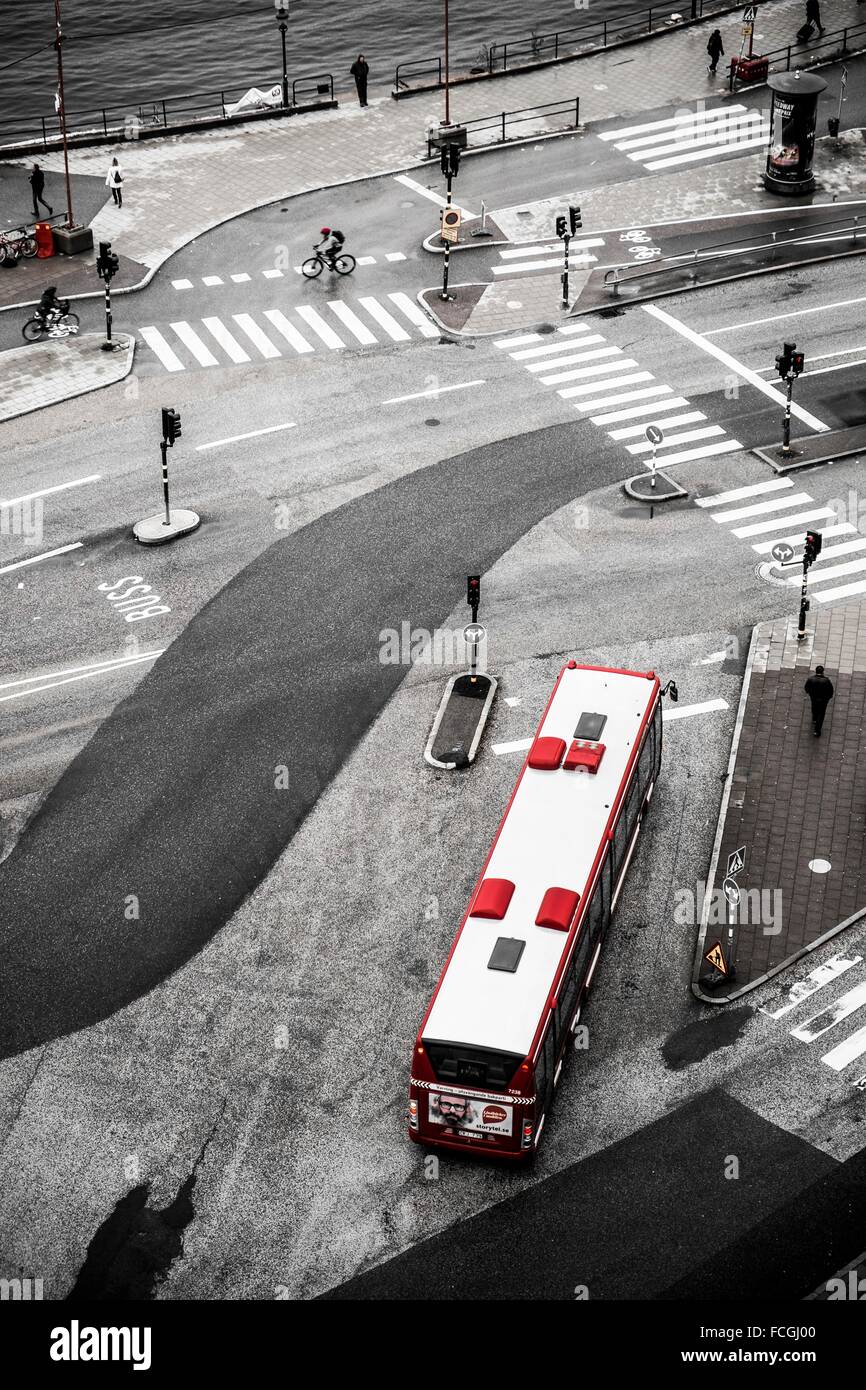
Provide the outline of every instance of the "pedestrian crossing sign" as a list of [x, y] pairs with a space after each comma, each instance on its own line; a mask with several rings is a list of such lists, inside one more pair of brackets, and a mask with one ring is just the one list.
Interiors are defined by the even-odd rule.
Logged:
[[742, 871], [745, 863], [745, 845], [730, 854], [728, 858], [727, 869], [727, 877], [730, 877]]
[[743, 24], [748, 25], [753, 24], [757, 17], [757, 7], [751, 6], [745, 9], [743, 16]]
[[728, 971], [720, 942], [716, 942], [705, 955], [706, 961], [723, 975], [727, 975]]

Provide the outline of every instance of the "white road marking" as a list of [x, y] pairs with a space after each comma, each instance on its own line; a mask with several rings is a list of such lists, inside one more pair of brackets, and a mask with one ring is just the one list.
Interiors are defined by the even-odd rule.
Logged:
[[707, 330], [705, 337], [717, 336], [722, 333], [735, 332], [744, 329], [817, 313], [825, 314], [834, 309], [843, 308], [866, 303], [866, 295], [842, 301], [838, 301], [830, 304], [814, 306], [758, 319], [725, 326], [714, 330]]
[[244, 283], [250, 281], [251, 277], [248, 273], [243, 272], [230, 275], [231, 280], [235, 283]]
[[219, 318], [215, 317], [202, 318], [203, 325], [211, 334], [217, 343], [223, 348], [230, 360], [236, 363], [248, 362], [251, 360], [248, 353], [243, 349]]
[[709, 458], [730, 452], [742, 450], [743, 446], [737, 439], [725, 439], [713, 444], [662, 455], [659, 461], [665, 468], [698, 459]]
[[188, 323], [182, 321], [171, 323], [171, 327], [180, 339], [200, 364], [205, 367], [218, 365], [217, 359], [205, 345], [200, 338]]
[[[817, 584], [825, 583], [829, 580], [845, 577], [866, 570], [866, 560], [861, 559], [828, 566], [815, 571], [810, 569], [808, 577], [808, 586], [810, 590]], [[803, 577], [789, 578], [789, 583], [801, 585]]]
[[735, 104], [725, 108], [715, 108], [702, 112], [693, 112], [680, 114], [673, 117], [624, 128], [598, 133], [598, 138], [605, 141], [611, 141], [648, 132], [687, 125], [700, 118], [711, 119], [724, 109], [726, 115], [743, 113], [747, 111], [746, 106]]
[[342, 340], [318, 313], [315, 309], [309, 306], [299, 306], [296, 311], [329, 349], [339, 349], [345, 346]]
[[508, 349], [515, 346], [519, 346], [528, 343], [541, 341], [541, 335], [537, 333], [529, 333], [510, 338], [496, 340], [494, 345], [498, 348]]
[[[689, 152], [685, 152], [661, 158], [654, 158], [644, 163], [648, 171], [655, 171], [720, 155], [748, 149], [767, 144], [767, 130], [757, 135], [743, 138], [728, 142], [723, 142], [716, 144], [708, 144], [704, 142], [694, 142], [698, 145], [705, 143], [707, 148], [694, 148]], [[633, 155], [629, 157], [634, 159], [638, 157]]]
[[707, 497], [695, 499], [695, 505], [702, 508], [706, 508], [738, 501], [746, 498], [765, 494], [769, 492], [793, 487], [793, 481], [788, 478], [778, 478], [768, 481], [727, 491]]
[[102, 474], [90, 475], [61, 484], [55, 485], [13, 498], [0, 500], [0, 508], [10, 508], [34, 499], [101, 480]]
[[[684, 425], [706, 420], [705, 413], [698, 411], [691, 411], [684, 414], [664, 417], [663, 424], [665, 430]], [[612, 440], [619, 441], [645, 435], [646, 422], [629, 426], [607, 432]], [[666, 435], [665, 443], [669, 442]]]
[[781, 530], [785, 526], [810, 522], [820, 520], [827, 516], [836, 515], [831, 507], [820, 507], [812, 510], [786, 517], [779, 517], [772, 521], [757, 523], [734, 529], [732, 534], [738, 538], [744, 538], [754, 535], [765, 534]]
[[15, 562], [0, 568], [0, 575], [28, 566], [39, 563], [42, 561], [83, 547], [83, 542], [75, 542], [40, 554], [21, 561]]
[[405, 254], [401, 252], [394, 252], [385, 254], [385, 259], [390, 262], [397, 262], [406, 260]]
[[264, 310], [264, 315], [293, 348], [299, 353], [306, 353], [314, 351], [313, 347], [300, 333], [280, 309]]
[[508, 754], [514, 752], [526, 751], [531, 747], [534, 739], [532, 738], [507, 742], [492, 744], [493, 753], [499, 755]]
[[[706, 338], [654, 304], [641, 305], [642, 310], [666, 325], [725, 366], [778, 404], [785, 406], [785, 395], [763, 380], [760, 376], [724, 350], [709, 342]], [[819, 432], [827, 432], [829, 427], [799, 405], [792, 403], [791, 412], [805, 424]]]
[[[825, 565], [834, 561], [841, 555], [854, 553], [858, 551], [866, 550], [866, 539], [859, 539], [846, 542], [833, 546], [823, 546], [820, 556], [815, 560], [820, 572]], [[827, 532], [823, 531], [821, 535], [826, 536]]]
[[[542, 261], [533, 261], [491, 266], [493, 275], [513, 275], [539, 269], [557, 268], [561, 269], [564, 263], [564, 254], [553, 259]], [[569, 268], [578, 269], [596, 262], [598, 258], [590, 253], [574, 254], [570, 250], [569, 257]]]
[[[26, 678], [0, 686], [0, 691], [16, 685], [28, 684], [29, 688], [16, 690], [9, 694], [0, 695], [0, 703], [27, 696], [68, 684], [77, 682], [152, 660], [161, 655], [165, 648], [151, 652], [117, 659], [111, 662], [98, 663], [88, 667], [74, 668], [37, 678]], [[42, 684], [34, 683], [41, 680]]]
[[183, 363], [160, 332], [154, 327], [141, 327], [139, 332], [142, 339], [168, 371], [181, 371], [185, 369]]
[[862, 963], [862, 956], [856, 956], [849, 958], [842, 956], [835, 956], [808, 974], [805, 980], [795, 982], [787, 992], [786, 1002], [778, 1008], [772, 1010], [763, 1006], [759, 1007], [760, 1012], [775, 1020], [792, 1011], [804, 1000], [857, 964]]
[[[556, 373], [538, 378], [542, 384], [549, 385], [601, 376], [614, 371], [625, 371], [640, 366], [635, 359], [621, 356], [615, 360], [608, 360], [596, 365], [584, 366]], [[596, 390], [598, 384], [593, 380], [589, 389]], [[565, 395], [564, 391], [558, 394]]]
[[728, 703], [723, 699], [717, 698], [704, 702], [686, 706], [676, 705], [668, 705], [663, 707], [663, 719], [665, 723], [677, 720], [697, 716], [705, 713], [721, 711], [729, 708]]
[[264, 333], [248, 313], [234, 314], [233, 319], [265, 359], [279, 358], [281, 354], [279, 350]]
[[568, 355], [547, 359], [522, 363], [527, 372], [536, 373], [548, 371], [562, 366], [614, 356], [622, 355], [622, 349], [616, 346], [607, 346], [589, 351], [579, 351], [587, 344], [605, 342], [601, 335], [591, 334], [568, 345], [558, 344], [557, 350]]
[[711, 665], [724, 663], [730, 653], [723, 649], [697, 661], [692, 663], [694, 665]]
[[356, 257], [356, 265], [361, 266], [374, 265], [376, 261], [375, 257], [370, 256]]
[[[408, 188], [414, 193], [425, 198], [441, 206], [447, 206], [447, 199], [434, 190], [425, 187], [406, 174], [394, 175], [395, 180]], [[478, 215], [470, 211], [452, 199], [452, 206], [460, 209], [466, 218], [473, 218]]]
[[[559, 243], [555, 241], [548, 245], [527, 246], [500, 250], [499, 254], [503, 260], [516, 259], [528, 256], [550, 256], [557, 251]], [[604, 238], [594, 237], [594, 238], [570, 239], [570, 252], [591, 248], [603, 247], [605, 243]], [[560, 251], [560, 259], [564, 258]]]
[[437, 396], [447, 392], [451, 392], [485, 384], [485, 378], [428, 390], [382, 401], [383, 406], [423, 398]]
[[275, 268], [265, 269], [262, 273], [263, 278], [271, 279], [282, 278], [284, 274], [282, 270]]
[[376, 337], [351, 309], [341, 301], [328, 301], [328, 306], [334, 314], [349, 331], [357, 338], [360, 343], [369, 345], [378, 343]]
[[714, 511], [709, 514], [718, 523], [739, 521], [751, 517], [765, 516], [807, 503], [814, 501], [811, 495], [803, 492], [790, 494], [783, 499], [775, 499], [770, 501], [751, 504], [746, 506], [720, 512]]
[[[594, 391], [615, 391], [617, 388], [635, 383], [653, 380], [653, 373], [646, 371], [634, 372], [618, 378], [611, 378], [582, 385], [559, 390], [558, 394], [565, 399], [588, 394]], [[615, 396], [607, 398], [603, 396], [592, 403], [594, 409], [596, 404], [606, 404], [608, 399], [613, 402], [619, 399], [628, 399], [628, 396], [619, 397]]]
[[440, 330], [433, 325], [427, 316], [420, 308], [408, 295], [402, 292], [389, 292], [388, 298], [400, 309], [409, 321], [417, 327], [423, 336], [430, 338], [439, 338]]
[[659, 152], [666, 153], [669, 149], [690, 148], [699, 138], [708, 141], [718, 141], [720, 135], [729, 134], [736, 140], [743, 131], [761, 124], [765, 135], [769, 129], [769, 120], [763, 113], [758, 117], [754, 111], [731, 116], [723, 107], [707, 114], [708, 119], [691, 124], [685, 122], [677, 128], [629, 138], [617, 141], [615, 146], [619, 151], [642, 150], [651, 157], [655, 147], [668, 146]]
[[805, 1042], [810, 1042], [830, 1030], [866, 1003], [866, 982], [862, 982], [853, 989], [845, 993], [833, 1004], [791, 1030], [791, 1036]]
[[[573, 343], [563, 344], [560, 340], [544, 346], [524, 349], [509, 354], [513, 360], [521, 362], [531, 370], [537, 369], [536, 360], [556, 354], [572, 348], [576, 349], [581, 347], [587, 342], [604, 341], [601, 334], [590, 334]], [[585, 329], [590, 328], [587, 323]]]
[[188, 279], [178, 279], [171, 282], [173, 287], [177, 290], [182, 290], [191, 289], [193, 286], [193, 282]]
[[[644, 397], [649, 398], [641, 404], [590, 417], [595, 425], [603, 425], [641, 416], [653, 416], [671, 409], [679, 409], [690, 404], [687, 399], [674, 395], [671, 387], [664, 385], [627, 393], [619, 399], [626, 400]], [[588, 411], [603, 403], [579, 403], [577, 409]], [[660, 417], [660, 423], [664, 425], [665, 419]]]
[[358, 302], [385, 331], [395, 341], [410, 341], [410, 335], [378, 302], [375, 298], [367, 296], [359, 298]]
[[[725, 434], [723, 427], [716, 425], [710, 425], [699, 429], [685, 431], [678, 434], [666, 435], [662, 444], [656, 447], [660, 450], [665, 451], [679, 445], [694, 442], [704, 438], [717, 437]], [[654, 446], [648, 440], [638, 444], [626, 445], [628, 452], [635, 456], [651, 452]], [[657, 453], [658, 460], [663, 468], [669, 456], [666, 452]]]
[[[802, 546], [804, 542], [804, 530], [793, 534], [774, 538], [764, 542], [752, 544], [751, 548], [758, 554], [769, 554], [776, 545], [782, 543], [787, 543], [793, 546]], [[856, 526], [848, 522], [822, 528], [822, 534], [825, 539], [842, 534], [849, 534], [856, 531]]]
[[825, 603], [833, 602], [838, 599], [855, 595], [866, 591], [866, 580], [854, 583], [835, 587], [828, 590], [814, 592], [814, 597], [818, 602]]
[[866, 1050], [866, 1026], [863, 1026], [843, 1042], [822, 1057], [822, 1061], [835, 1071], [840, 1072], [851, 1062], [858, 1059]]
[[197, 451], [202, 451], [245, 440], [290, 429], [296, 427], [296, 422], [287, 422], [287, 423], [266, 427], [239, 435], [205, 443], [196, 446]]
[[866, 365], [866, 358], [857, 360], [815, 370], [807, 370], [802, 373], [802, 377], [812, 377], [840, 371], [841, 370], [847, 370], [860, 365]]
[[224, 283], [221, 277], [216, 275], [212, 275], [210, 276], [203, 276], [202, 279], [203, 284], [208, 287], [220, 285]]

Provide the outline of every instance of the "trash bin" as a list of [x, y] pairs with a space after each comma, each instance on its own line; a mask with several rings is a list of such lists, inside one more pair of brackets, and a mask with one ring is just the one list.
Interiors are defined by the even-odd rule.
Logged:
[[34, 234], [37, 245], [37, 258], [49, 258], [55, 255], [54, 239], [51, 225], [43, 221], [35, 224]]

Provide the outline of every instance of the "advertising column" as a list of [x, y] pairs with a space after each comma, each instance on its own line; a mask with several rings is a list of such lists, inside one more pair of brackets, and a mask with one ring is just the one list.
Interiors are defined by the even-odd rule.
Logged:
[[808, 73], [798, 71], [770, 76], [767, 82], [773, 94], [770, 138], [764, 182], [767, 190], [782, 195], [798, 195], [812, 191], [815, 183], [812, 167], [817, 119], [818, 98], [828, 85], [823, 79]]

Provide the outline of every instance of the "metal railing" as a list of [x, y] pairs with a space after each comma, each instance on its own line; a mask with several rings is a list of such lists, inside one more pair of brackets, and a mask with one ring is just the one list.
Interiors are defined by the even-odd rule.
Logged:
[[[467, 130], [467, 143], [472, 146], [471, 135], [489, 131], [497, 131], [495, 142], [481, 140], [477, 144], [501, 143], [518, 136], [509, 133], [511, 127], [561, 114], [570, 116], [568, 122], [549, 133], [578, 128], [580, 123], [580, 97], [565, 100], [474, 119], [460, 123]], [[427, 132], [427, 157], [431, 158], [438, 145], [438, 131], [433, 126]]]
[[792, 66], [792, 54], [795, 60], [794, 67], [800, 69], [820, 60], [821, 50], [829, 50], [841, 57], [850, 51], [850, 40], [860, 47], [866, 45], [866, 21], [832, 31], [826, 30], [816, 41], [796, 42], [759, 54], [755, 53], [751, 61], [760, 63], [767, 62], [768, 66], [763, 77], [744, 78], [740, 76], [740, 60], [733, 61], [729, 66], [729, 89], [733, 92], [739, 86], [748, 86], [765, 80], [766, 72], [790, 71]]
[[[572, 56], [587, 49], [604, 48], [622, 40], [656, 32], [661, 28], [674, 29], [704, 16], [704, 0], [684, 0], [682, 14], [672, 22], [669, 4], [643, 8], [619, 17], [584, 23], [549, 33], [534, 32], [528, 36], [508, 42], [485, 44], [474, 62], [468, 58], [456, 59], [451, 75], [452, 79], [504, 72]], [[394, 92], [411, 90], [410, 77], [435, 75], [435, 85], [443, 86], [441, 57], [405, 61], [396, 66], [394, 81]], [[729, 9], [730, 5], [716, 4], [707, 13]]]
[[[134, 139], [142, 133], [158, 129], [165, 130], [196, 122], [236, 120], [270, 110], [276, 114], [284, 109], [281, 104], [247, 108], [236, 115], [228, 115], [227, 107], [238, 100], [255, 84], [176, 96], [144, 102], [67, 111], [67, 134], [72, 141], [88, 136]], [[47, 149], [58, 144], [62, 138], [59, 116], [51, 114], [25, 126], [0, 120], [0, 149], [25, 145]], [[297, 77], [292, 84], [291, 109], [309, 103], [304, 101], [304, 91], [312, 91], [315, 99], [334, 100], [334, 82], [331, 74]]]
[[866, 210], [810, 223], [807, 231], [795, 225], [760, 231], [752, 235], [716, 243], [678, 254], [638, 263], [628, 262], [608, 269], [604, 276], [604, 286], [616, 295], [621, 285], [673, 271], [687, 271], [691, 279], [696, 277], [696, 267], [704, 262], [748, 255], [757, 251], [779, 249], [825, 240], [831, 232], [835, 240], [850, 232], [852, 239], [855, 243], [863, 237], [866, 252]]

